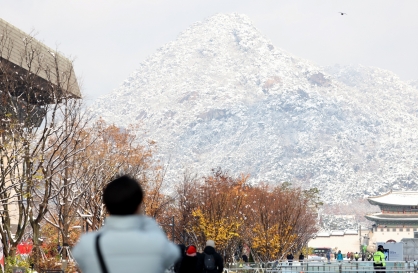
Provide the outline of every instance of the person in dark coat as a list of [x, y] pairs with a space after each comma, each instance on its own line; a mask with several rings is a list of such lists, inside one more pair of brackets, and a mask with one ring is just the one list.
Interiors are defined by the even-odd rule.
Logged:
[[[208, 240], [206, 243], [206, 247], [205, 247], [203, 252], [200, 256], [199, 254], [198, 265], [198, 272], [201, 273], [222, 273], [224, 267], [223, 263], [223, 259], [221, 255], [215, 251], [215, 244], [213, 240]], [[208, 257], [208, 255], [212, 255], [214, 259], [215, 269], [211, 271], [206, 269], [205, 262], [205, 257]]]
[[198, 271], [197, 264], [198, 266], [198, 258], [196, 250], [196, 246], [192, 245], [190, 245], [187, 249], [186, 253], [181, 263], [179, 273], [197, 273]]
[[248, 263], [248, 259], [247, 255], [243, 254], [245, 255], [242, 255], [242, 260], [246, 263]]
[[175, 273], [179, 273], [180, 272], [180, 268], [182, 260], [185, 255], [186, 247], [184, 244], [179, 244], [178, 247], [179, 247], [181, 252], [181, 256], [174, 265], [174, 271]]
[[292, 266], [292, 264], [294, 257], [292, 253], [290, 253], [287, 255], [287, 259], [290, 266]]
[[300, 253], [299, 258], [299, 262], [303, 262], [304, 261], [304, 257], [303, 253]]

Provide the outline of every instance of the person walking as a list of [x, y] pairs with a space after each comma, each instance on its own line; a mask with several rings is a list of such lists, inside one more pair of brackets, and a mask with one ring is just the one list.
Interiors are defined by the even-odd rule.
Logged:
[[327, 257], [328, 264], [330, 264], [331, 254], [331, 253], [329, 250], [326, 254], [326, 259]]
[[304, 259], [304, 257], [303, 253], [300, 253], [299, 258], [299, 262], [302, 263], [303, 263]]
[[72, 253], [79, 267], [83, 273], [99, 273], [106, 272], [110, 273], [121, 272], [129, 272], [162, 273], [176, 262], [180, 255], [180, 251], [178, 246], [168, 240], [165, 234], [155, 221], [151, 218], [141, 214], [141, 206], [143, 198], [143, 192], [139, 183], [134, 179], [128, 176], [121, 176], [108, 184], [103, 192], [103, 201], [107, 210], [110, 215], [105, 219], [105, 224], [99, 231], [86, 233], [82, 235], [79, 241], [73, 249]]
[[337, 254], [337, 260], [338, 262], [342, 262], [343, 260], [343, 256], [341, 252], [341, 250], [339, 250]]
[[180, 250], [181, 254], [180, 258], [177, 261], [174, 266], [174, 271], [175, 273], [179, 273], [181, 264], [183, 258], [186, 254], [186, 246], [183, 244], [179, 244], [178, 246]]
[[385, 259], [384, 249], [382, 245], [378, 245], [378, 250], [374, 253], [373, 258], [373, 265], [376, 272], [377, 273], [384, 273], [386, 268], [386, 264]]
[[357, 251], [354, 255], [355, 260], [358, 261], [359, 257], [359, 255]]
[[212, 240], [208, 240], [206, 243], [206, 247], [205, 247], [203, 252], [200, 256], [199, 254], [198, 265], [198, 272], [201, 273], [222, 273], [224, 267], [223, 263], [223, 259], [220, 254], [215, 251], [215, 242]]
[[192, 245], [190, 245], [187, 249], [186, 253], [182, 260], [180, 267], [179, 273], [197, 273], [198, 271], [197, 264], [198, 266], [198, 254], [196, 250], [196, 246]]
[[290, 253], [287, 255], [287, 259], [290, 266], [292, 266], [292, 264], [294, 257], [292, 253]]

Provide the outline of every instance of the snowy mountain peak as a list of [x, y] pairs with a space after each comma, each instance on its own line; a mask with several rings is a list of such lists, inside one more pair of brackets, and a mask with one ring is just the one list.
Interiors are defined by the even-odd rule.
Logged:
[[110, 94], [97, 100], [93, 107], [96, 115], [120, 126], [141, 122], [149, 133], [148, 137], [158, 142], [162, 156], [171, 156], [171, 166], [166, 178], [174, 183], [186, 167], [204, 175], [215, 167], [220, 166], [233, 172], [243, 172], [251, 174], [253, 181], [268, 181], [272, 183], [287, 181], [306, 187], [318, 187], [323, 193], [324, 201], [329, 203], [346, 202], [349, 198], [377, 194], [393, 187], [408, 189], [417, 189], [415, 169], [418, 165], [418, 157], [412, 152], [418, 149], [417, 93], [413, 83], [404, 83], [391, 72], [380, 69], [360, 66], [338, 66], [322, 69], [305, 60], [293, 56], [276, 47], [255, 28], [247, 16], [236, 14], [218, 14], [192, 26], [180, 34], [176, 40], [165, 45], [141, 64], [119, 88]]

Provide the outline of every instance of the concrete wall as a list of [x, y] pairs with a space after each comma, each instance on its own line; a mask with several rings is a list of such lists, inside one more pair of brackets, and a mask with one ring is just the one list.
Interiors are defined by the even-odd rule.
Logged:
[[[360, 252], [360, 238], [358, 234], [329, 235], [327, 237], [326, 233], [321, 233], [323, 234], [319, 234], [308, 242], [308, 247], [328, 247], [339, 250], [344, 254], [348, 252]], [[388, 232], [388, 228], [379, 228], [375, 229], [371, 231], [362, 230], [362, 237], [369, 237], [369, 240], [365, 240], [362, 238], [362, 244], [366, 244], [372, 248], [367, 248], [373, 252], [377, 242], [386, 242], [389, 240], [394, 240], [397, 242], [401, 242], [401, 239], [406, 238], [413, 238], [414, 234], [414, 229], [410, 228], [408, 232], [406, 228], [401, 229], [399, 228], [394, 228], [390, 227]]]
[[360, 252], [360, 243], [358, 234], [350, 234], [348, 235], [347, 234], [343, 235], [318, 236], [312, 239], [308, 243], [308, 247], [329, 247], [333, 249], [335, 248], [340, 251], [344, 254], [348, 252]]
[[[371, 243], [382, 242], [386, 242], [389, 240], [396, 240], [394, 241], [399, 242], [404, 238], [413, 238], [414, 236], [414, 229], [410, 227], [408, 232], [406, 228], [402, 228], [402, 232], [400, 228], [395, 228], [389, 227], [391, 228], [378, 228], [373, 230], [373, 232], [370, 232], [369, 236], [371, 241]], [[395, 229], [396, 231], [392, 230]]]

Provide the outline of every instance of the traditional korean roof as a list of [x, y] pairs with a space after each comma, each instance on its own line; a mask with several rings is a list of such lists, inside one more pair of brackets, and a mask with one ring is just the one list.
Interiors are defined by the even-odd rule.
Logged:
[[364, 216], [369, 220], [374, 221], [382, 221], [397, 222], [401, 221], [412, 222], [418, 222], [418, 213], [417, 215], [405, 214], [390, 214], [377, 213], [368, 215]]
[[[56, 85], [60, 78], [60, 90], [67, 92], [68, 96], [76, 98], [81, 98], [81, 93], [76, 78], [71, 61], [59, 53], [33, 38], [31, 35], [26, 33], [0, 18], [0, 62], [7, 63], [13, 74], [20, 75], [28, 71], [37, 76], [39, 80], [39, 90], [46, 90], [41, 87], [49, 83]], [[36, 56], [30, 62], [32, 69], [29, 69], [27, 57], [35, 52]], [[45, 103], [49, 103], [48, 94], [43, 95]], [[64, 72], [67, 79], [64, 84], [61, 82], [64, 77]], [[55, 75], [58, 70], [61, 75]]]
[[392, 191], [385, 194], [379, 196], [369, 197], [368, 198], [369, 203], [373, 205], [384, 205], [405, 206], [418, 206], [418, 192], [416, 191], [404, 191], [392, 192]]

